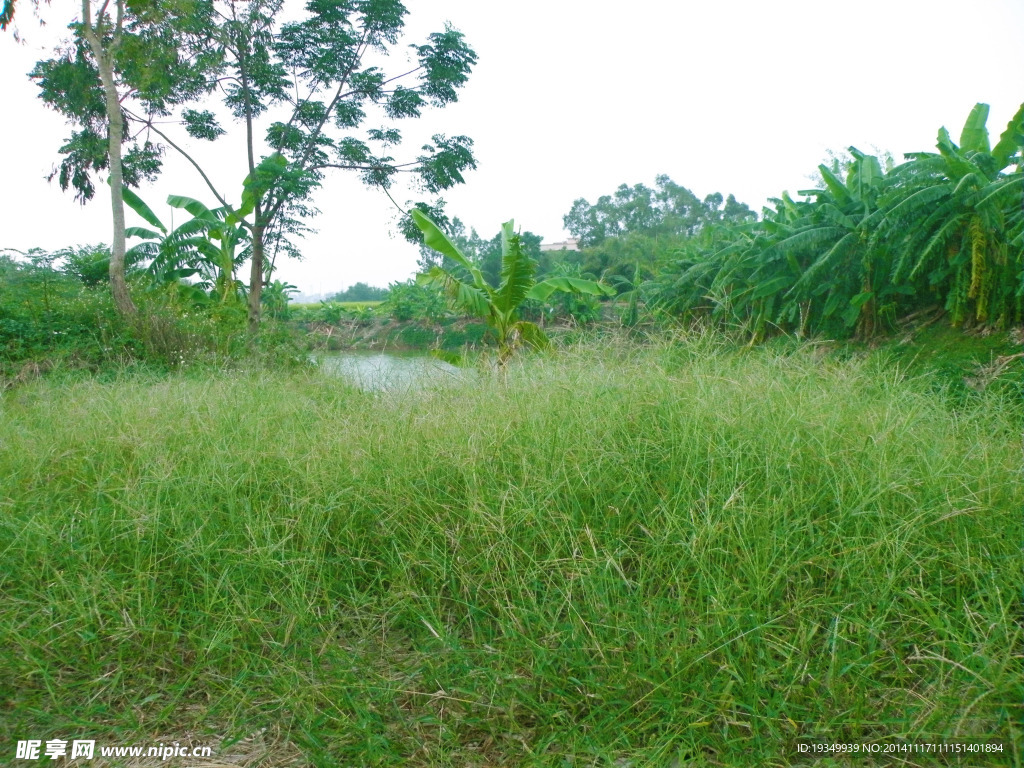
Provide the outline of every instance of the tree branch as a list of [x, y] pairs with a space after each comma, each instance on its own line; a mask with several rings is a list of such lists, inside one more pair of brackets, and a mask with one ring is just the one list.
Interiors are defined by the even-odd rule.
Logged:
[[[169, 145], [191, 163], [201, 176], [218, 201], [225, 207], [231, 210], [235, 209], [225, 199], [214, 186], [208, 176], [197, 162], [184, 149], [179, 146], [172, 140], [151, 121], [143, 121], [135, 115], [131, 115], [132, 118], [146, 123], [147, 126], [156, 133]], [[241, 223], [248, 227], [249, 225], [244, 221]]]
[[103, 19], [107, 8], [109, 4], [109, 0], [104, 0], [103, 4], [101, 5], [96, 14], [97, 18], [97, 29], [101, 29], [103, 24]]
[[[323, 127], [331, 115], [342, 95], [343, 90], [356, 66], [361, 62], [367, 46], [366, 39], [367, 33], [364, 28], [356, 54], [341, 80], [336, 94], [316, 128], [312, 130], [307, 140], [306, 149], [301, 159], [295, 163], [300, 171], [306, 171], [306, 166], [317, 147], [316, 141], [322, 132]], [[265, 212], [265, 220], [271, 222], [281, 209], [285, 201], [285, 196], [275, 199], [269, 199]], [[299, 108], [297, 106], [287, 124], [291, 126], [297, 118]]]

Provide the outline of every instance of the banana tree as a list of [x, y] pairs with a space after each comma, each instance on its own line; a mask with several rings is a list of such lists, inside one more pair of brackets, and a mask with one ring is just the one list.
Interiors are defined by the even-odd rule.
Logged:
[[837, 168], [819, 165], [823, 188], [799, 192], [813, 199], [796, 202], [786, 194], [774, 201], [775, 209], [766, 209], [763, 220], [712, 257], [720, 265], [711, 286], [711, 295], [719, 297], [719, 312], [727, 311], [731, 318], [747, 325], [755, 342], [762, 337], [769, 323], [801, 335], [829, 326], [855, 330], [859, 336], [874, 335], [883, 312], [895, 312], [894, 296], [886, 279], [888, 272], [888, 252], [884, 244], [871, 237], [880, 215], [878, 201], [886, 177], [877, 158], [849, 147], [852, 160], [844, 179]]
[[907, 162], [893, 170], [895, 184], [885, 197], [886, 216], [879, 231], [897, 242], [893, 271], [893, 282], [926, 280], [930, 288], [944, 298], [953, 325], [970, 324], [1005, 326], [1021, 320], [1022, 287], [1020, 277], [1024, 247], [1024, 229], [1020, 202], [1024, 181], [1021, 168], [1005, 172], [1014, 161], [1020, 162], [1024, 138], [1024, 104], [1020, 107], [994, 147], [990, 148], [986, 124], [989, 112], [988, 104], [979, 103], [973, 108], [961, 132], [959, 147], [944, 127], [938, 131], [937, 153], [909, 153]]
[[233, 276], [244, 256], [237, 253], [238, 246], [248, 241], [247, 233], [236, 221], [235, 214], [228, 208], [210, 209], [193, 198], [172, 195], [168, 197], [168, 204], [191, 214], [193, 218], [170, 231], [146, 203], [127, 187], [124, 192], [125, 203], [156, 230], [133, 226], [126, 230], [126, 236], [143, 238], [144, 242], [135, 245], [127, 254], [130, 261], [149, 260], [148, 270], [154, 285], [178, 284], [183, 279], [197, 274], [204, 280], [192, 287], [193, 298], [198, 298], [196, 291], [206, 285], [222, 303], [239, 294], [242, 286]]
[[275, 280], [266, 285], [261, 295], [261, 302], [268, 313], [275, 319], [286, 318], [288, 314], [288, 304], [292, 294], [300, 292], [295, 285], [279, 280]]
[[194, 217], [192, 221], [203, 227], [207, 245], [201, 246], [199, 250], [205, 258], [199, 262], [206, 268], [208, 276], [213, 278], [216, 295], [223, 304], [231, 298], [244, 296], [243, 284], [235, 278], [236, 270], [246, 258], [246, 252], [238, 249], [249, 242], [249, 233], [240, 223], [236, 212], [227, 206], [210, 210], [201, 202], [192, 198], [172, 195], [168, 197], [168, 203], [175, 207], [184, 209]]
[[[738, 323], [749, 331], [752, 343], [763, 338], [769, 323], [778, 325], [781, 319], [783, 298], [797, 283], [807, 265], [797, 258], [794, 246], [811, 247], [817, 237], [807, 233], [813, 226], [813, 204], [805, 201], [794, 201], [786, 192], [781, 198], [771, 198], [774, 208], [765, 208], [763, 220], [736, 233], [735, 240], [709, 255], [707, 262], [697, 261], [683, 276], [694, 288], [707, 286], [705, 295], [713, 305], [712, 316], [729, 323]], [[706, 264], [714, 264], [714, 269], [708, 269]], [[785, 242], [790, 247], [779, 247]]]
[[535, 281], [536, 264], [524, 251], [519, 234], [515, 232], [513, 220], [503, 223], [501, 231], [502, 265], [499, 285], [493, 286], [486, 281], [477, 265], [465, 256], [433, 221], [419, 210], [411, 211], [413, 221], [423, 234], [427, 246], [452, 260], [457, 266], [457, 271], [435, 266], [417, 276], [417, 283], [440, 286], [457, 307], [486, 321], [496, 335], [499, 367], [504, 367], [517, 348], [524, 344], [536, 348], [547, 346], [548, 340], [542, 329], [534, 323], [520, 318], [522, 305], [528, 300], [547, 301], [553, 294], [561, 292], [611, 297], [616, 292], [611, 287], [595, 281], [567, 276], [553, 277], [540, 282]]
[[881, 214], [878, 201], [885, 184], [885, 174], [877, 157], [865, 154], [850, 146], [848, 151], [853, 158], [844, 181], [824, 164], [818, 167], [826, 187], [801, 193], [815, 197], [810, 224], [797, 234], [778, 243], [776, 247], [788, 253], [799, 255], [811, 249], [812, 258], [797, 281], [785, 296], [790, 318], [799, 313], [810, 317], [815, 300], [820, 297], [820, 314], [823, 321], [838, 313], [844, 326], [855, 329], [859, 336], [868, 337], [876, 333], [884, 306], [889, 314], [895, 314], [895, 296], [888, 281], [890, 258], [886, 242], [873, 237]]
[[155, 229], [137, 226], [127, 228], [125, 232], [126, 238], [141, 238], [142, 242], [135, 244], [125, 254], [127, 263], [146, 264], [145, 271], [149, 278], [151, 289], [169, 289], [194, 301], [207, 300], [202, 284], [188, 284], [183, 281], [201, 272], [196, 264], [202, 249], [206, 248], [203, 233], [205, 226], [202, 222], [189, 221], [173, 229], [169, 229], [143, 200], [130, 189], [123, 188], [124, 203]]

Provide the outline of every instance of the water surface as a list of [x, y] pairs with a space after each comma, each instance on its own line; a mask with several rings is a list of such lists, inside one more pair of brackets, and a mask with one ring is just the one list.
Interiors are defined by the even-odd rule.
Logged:
[[322, 369], [329, 373], [342, 376], [362, 389], [372, 391], [420, 388], [425, 386], [457, 380], [463, 376], [465, 371], [433, 357], [421, 354], [403, 354], [372, 352], [337, 352], [318, 355], [317, 359]]

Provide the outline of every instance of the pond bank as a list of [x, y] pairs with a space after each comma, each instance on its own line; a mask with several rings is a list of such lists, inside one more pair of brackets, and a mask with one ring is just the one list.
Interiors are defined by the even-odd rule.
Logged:
[[434, 349], [454, 351], [465, 349], [480, 349], [488, 344], [489, 330], [484, 322], [461, 319], [444, 321], [435, 324], [413, 321], [402, 322], [385, 319], [347, 320], [336, 323], [315, 322], [299, 324], [299, 329], [307, 333], [314, 349], [330, 351], [428, 351]]

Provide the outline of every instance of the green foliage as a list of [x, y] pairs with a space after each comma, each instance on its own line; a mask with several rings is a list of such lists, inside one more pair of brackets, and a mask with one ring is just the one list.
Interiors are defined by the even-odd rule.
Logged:
[[[551, 298], [551, 314], [556, 318], [567, 319], [580, 324], [589, 324], [599, 319], [601, 315], [601, 304], [597, 296], [579, 291], [568, 290], [556, 293]], [[584, 271], [579, 265], [560, 262], [555, 264], [551, 274], [555, 277], [565, 277], [596, 282], [596, 275]]]
[[[219, 57], [215, 48], [206, 44], [213, 5], [208, 3], [186, 3], [140, 4], [118, 2], [112, 5], [105, 2], [92, 18], [93, 30], [109, 55], [123, 119], [139, 126], [207, 93], [216, 82], [208, 77]], [[56, 57], [38, 62], [29, 76], [39, 84], [41, 100], [65, 117], [77, 129], [59, 150], [63, 159], [50, 178], [57, 178], [63, 190], [73, 189], [77, 199], [85, 203], [95, 195], [95, 177], [109, 166], [107, 135], [108, 114], [96, 54], [86, 39], [91, 31], [78, 22], [70, 25], [72, 40], [58, 50]], [[147, 131], [126, 130], [123, 161], [123, 182], [132, 188], [155, 177], [160, 171], [163, 148], [151, 142]], [[114, 6], [125, 14], [120, 21], [114, 18]]]
[[520, 314], [527, 300], [545, 301], [555, 292], [566, 292], [596, 295], [608, 295], [614, 293], [612, 289], [593, 281], [570, 277], [554, 277], [541, 282], [536, 281], [536, 264], [524, 248], [522, 236], [514, 231], [513, 220], [502, 225], [501, 240], [502, 262], [499, 284], [489, 284], [478, 265], [468, 259], [439, 227], [418, 209], [413, 209], [410, 216], [423, 233], [425, 245], [455, 263], [454, 270], [436, 265], [418, 276], [417, 283], [440, 287], [454, 304], [471, 315], [485, 319], [495, 334], [498, 347], [498, 361], [500, 366], [506, 365], [514, 351], [523, 344], [540, 349], [548, 344], [547, 336], [535, 323], [521, 319]]
[[341, 302], [329, 300], [313, 304], [293, 304], [289, 306], [287, 318], [291, 321], [300, 324], [322, 323], [330, 325], [338, 325], [351, 322], [361, 326], [370, 325], [378, 316], [378, 307], [382, 307], [382, 302]]
[[[445, 327], [440, 338], [440, 347], [444, 350], [459, 350], [467, 348], [482, 348], [492, 335], [488, 325], [480, 322], [467, 322]], [[448, 361], [454, 364], [461, 362], [461, 357], [458, 362]]]
[[[0, 253], [0, 372], [17, 363], [55, 356], [75, 355], [84, 362], [96, 362], [106, 357], [112, 346], [111, 337], [115, 334], [114, 309], [106, 289], [87, 285], [71, 270], [58, 270], [55, 265], [63, 253], [48, 253], [40, 249], [31, 249], [23, 259]], [[102, 253], [87, 247], [69, 250], [84, 263], [90, 253]]]
[[62, 271], [66, 274], [76, 278], [83, 284], [87, 286], [95, 286], [107, 283], [109, 279], [110, 248], [102, 244], [96, 244], [64, 249], [57, 254], [63, 262]]
[[988, 150], [987, 105], [977, 104], [968, 117], [961, 135], [962, 147], [953, 144], [945, 128], [939, 129], [937, 153], [913, 153], [907, 162], [893, 170], [891, 188], [885, 195], [886, 213], [880, 235], [891, 241], [894, 254], [893, 279], [925, 285], [943, 299], [953, 326], [990, 325], [1001, 328], [1022, 322], [1021, 304], [1024, 297], [1024, 212], [1020, 204], [1024, 183], [1024, 174], [1020, 167], [1007, 174], [1005, 168], [1024, 146], [1024, 104], [1010, 122], [993, 152]]
[[388, 290], [388, 297], [380, 307], [380, 311], [392, 317], [399, 322], [416, 321], [435, 323], [441, 320], [447, 313], [447, 307], [443, 295], [435, 288], [411, 281], [391, 283]]
[[[300, 355], [291, 337], [270, 333], [260, 349], [247, 348], [244, 335], [245, 315], [242, 305], [216, 302], [181, 302], [179, 293], [139, 291], [139, 314], [131, 318], [119, 318], [105, 283], [85, 284], [80, 276], [81, 264], [92, 265], [91, 257], [104, 252], [88, 245], [49, 253], [35, 248], [20, 258], [0, 254], [0, 380], [18, 375], [22, 368], [45, 370], [63, 365], [99, 370], [129, 365], [145, 365], [164, 370], [252, 358], [253, 354], [289, 364]], [[146, 276], [138, 272], [133, 279], [144, 280]]]
[[298, 292], [298, 288], [291, 284], [276, 280], [266, 286], [261, 296], [261, 300], [269, 315], [275, 319], [287, 319], [289, 315], [288, 306], [290, 299], [290, 294]]
[[416, 349], [426, 349], [432, 347], [437, 340], [438, 336], [436, 332], [430, 328], [417, 325], [407, 325], [399, 330], [396, 340], [402, 345]]
[[689, 190], [676, 184], [666, 174], [656, 177], [656, 190], [641, 184], [630, 187], [624, 184], [611, 196], [603, 196], [593, 205], [583, 198], [576, 200], [568, 214], [563, 218], [566, 229], [585, 247], [601, 245], [606, 239], [629, 234], [640, 234], [652, 237], [694, 235], [707, 226], [721, 222], [736, 224], [756, 219], [756, 214], [730, 194], [724, 202], [720, 193], [710, 194], [702, 202]]
[[354, 302], [383, 301], [387, 299], [389, 293], [388, 289], [372, 286], [362, 282], [357, 282], [346, 289], [335, 294], [329, 298], [329, 301], [342, 302]]
[[[172, 195], [168, 197], [168, 204], [191, 214], [192, 218], [170, 232], [149, 207], [128, 188], [123, 192], [125, 203], [159, 231], [138, 227], [127, 228], [126, 237], [143, 238], [143, 242], [132, 247], [126, 254], [130, 263], [147, 263], [146, 270], [153, 288], [169, 290], [187, 300], [201, 302], [211, 299], [224, 303], [241, 298], [243, 287], [235, 278], [235, 271], [245, 260], [247, 253], [238, 249], [249, 239], [246, 230], [237, 223], [237, 214], [229, 208], [209, 209], [194, 198]], [[197, 275], [199, 280], [191, 284], [183, 281]]]
[[868, 337], [893, 327], [897, 319], [936, 305], [946, 308], [952, 325], [1002, 327], [1021, 323], [1024, 292], [1024, 212], [1020, 204], [1024, 173], [1011, 165], [1024, 147], [1024, 104], [991, 151], [985, 124], [989, 107], [980, 103], [971, 111], [961, 133], [962, 147], [953, 143], [945, 127], [938, 132], [937, 153], [913, 152], [897, 167], [851, 147], [849, 161], [819, 166], [820, 188], [801, 192], [807, 199], [795, 200], [785, 193], [764, 210], [762, 221], [720, 222], [677, 241], [673, 253], [664, 260], [648, 291], [655, 305], [680, 317], [710, 316], [727, 325], [742, 327], [754, 340], [778, 330], [798, 335], [815, 334]]
[[[390, 122], [418, 117], [425, 107], [443, 107], [455, 101], [477, 58], [460, 33], [448, 26], [444, 32], [430, 34], [424, 44], [411, 46], [416, 64], [407, 71], [388, 76], [382, 65], [403, 34], [407, 9], [397, 0], [351, 3], [309, 2], [298, 20], [285, 20], [286, 5], [263, 0], [232, 9], [211, 31], [223, 53], [221, 73], [226, 83], [225, 104], [247, 127], [250, 173], [254, 172], [254, 137], [259, 132], [258, 119], [284, 104], [285, 113], [265, 127], [265, 141], [282, 162], [277, 176], [254, 196], [250, 226], [253, 239], [253, 277], [250, 283], [250, 324], [254, 329], [259, 319], [259, 295], [264, 264], [264, 246], [273, 243], [294, 253], [288, 236], [296, 234], [300, 221], [318, 212], [309, 203], [330, 169], [354, 170], [366, 185], [388, 189], [399, 172], [415, 173], [422, 188], [432, 195], [463, 181], [463, 172], [476, 166], [469, 137], [435, 134], [415, 160], [397, 162], [391, 153], [402, 141], [401, 131], [392, 125], [361, 130], [374, 113]], [[217, 131], [206, 116], [191, 115], [190, 131], [210, 136]]]

